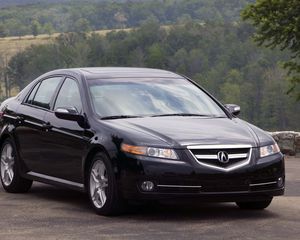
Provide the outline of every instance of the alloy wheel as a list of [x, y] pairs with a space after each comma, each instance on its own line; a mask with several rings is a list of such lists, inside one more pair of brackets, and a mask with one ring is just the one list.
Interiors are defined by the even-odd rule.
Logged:
[[2, 150], [1, 155], [1, 177], [2, 181], [5, 186], [9, 186], [12, 182], [14, 177], [14, 167], [15, 159], [13, 153], [13, 148], [11, 144], [10, 143], [6, 143]]
[[90, 173], [90, 192], [92, 201], [95, 206], [96, 207], [100, 209], [104, 206], [107, 200], [107, 194], [108, 180], [106, 167], [103, 161], [102, 160], [98, 160], [94, 162], [94, 163]]

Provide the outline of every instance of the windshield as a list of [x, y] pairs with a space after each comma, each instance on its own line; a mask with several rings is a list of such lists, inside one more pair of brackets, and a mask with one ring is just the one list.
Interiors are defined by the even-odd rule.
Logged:
[[196, 86], [187, 80], [183, 79], [139, 79], [127, 79], [123, 79], [93, 80], [89, 80], [89, 87], [95, 112], [103, 118], [133, 117], [160, 116], [168, 116], [173, 115], [184, 116], [193, 115], [221, 117], [227, 117], [223, 111], [212, 99]]

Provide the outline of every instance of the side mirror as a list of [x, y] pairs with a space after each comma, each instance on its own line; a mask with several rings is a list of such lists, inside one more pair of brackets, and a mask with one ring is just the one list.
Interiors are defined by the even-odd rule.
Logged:
[[241, 110], [240, 106], [239, 106], [235, 104], [225, 104], [226, 109], [232, 114], [236, 116], [239, 115], [239, 114]]
[[61, 108], [57, 108], [55, 111], [55, 115], [57, 118], [66, 120], [75, 121], [79, 123], [85, 122], [84, 121], [84, 117], [81, 115], [79, 113], [75, 107], [70, 107], [66, 108], [62, 107]]

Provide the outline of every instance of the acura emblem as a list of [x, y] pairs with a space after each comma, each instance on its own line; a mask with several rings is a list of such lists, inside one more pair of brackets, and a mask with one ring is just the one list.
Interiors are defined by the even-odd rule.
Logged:
[[217, 155], [219, 162], [224, 163], [224, 164], [229, 162], [229, 157], [227, 152], [221, 151], [217, 153]]

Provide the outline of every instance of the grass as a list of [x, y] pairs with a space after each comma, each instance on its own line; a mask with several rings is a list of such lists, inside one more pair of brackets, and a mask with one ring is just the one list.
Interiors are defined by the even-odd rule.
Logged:
[[54, 37], [48, 37], [50, 36], [44, 37], [40, 37], [38, 36], [35, 38], [31, 36], [28, 36], [24, 37], [19, 37], [21, 38], [16, 37], [0, 38], [0, 56], [1, 56], [7, 60], [8, 60], [17, 53], [32, 45], [44, 44], [48, 43], [54, 39]]
[[[50, 43], [54, 41], [61, 34], [59, 33], [55, 33], [50, 36], [46, 34], [39, 35], [35, 37], [32, 35], [28, 35], [20, 37], [10, 37], [0, 38], [0, 80], [2, 76], [1, 71], [1, 69], [5, 66], [6, 66], [11, 57], [22, 51], [28, 47], [32, 45], [38, 45]], [[92, 32], [104, 36], [108, 33], [112, 31], [119, 31], [121, 30], [128, 31], [132, 30], [129, 28], [127, 29], [104, 30], [101, 30]], [[1, 81], [0, 86], [0, 97], [3, 98], [4, 92], [3, 92], [5, 88], [3, 83]], [[12, 87], [11, 92], [11, 96], [15, 96], [18, 92], [18, 89]]]
[[[0, 82], [2, 79], [2, 70], [7, 64], [11, 58], [18, 53], [33, 45], [38, 45], [47, 44], [55, 41], [55, 39], [62, 33], [55, 33], [51, 35], [46, 34], [42, 34], [35, 37], [32, 35], [27, 35], [19, 37], [15, 36], [11, 37], [0, 38]], [[128, 32], [133, 30], [133, 28], [127, 28], [123, 29], [101, 30], [90, 32], [89, 34], [95, 33], [104, 36], [110, 32], [115, 31], [126, 31]], [[4, 83], [0, 83], [0, 98], [3, 97]], [[12, 97], [18, 93], [18, 90], [14, 88], [10, 90]], [[166, 25], [161, 27], [169, 31], [172, 25]]]
[[[6, 62], [14, 55], [32, 45], [38, 45], [50, 43], [56, 39], [61, 33], [55, 33], [50, 36], [47, 34], [42, 34], [35, 37], [32, 35], [27, 35], [19, 37], [10, 37], [0, 38], [0, 58]], [[90, 34], [95, 33], [104, 36], [110, 32], [115, 31], [126, 31], [128, 32], [134, 29], [132, 28], [126, 28], [124, 29], [100, 30], [91, 32]], [[166, 25], [161, 27], [165, 29], [166, 30], [170, 30], [172, 25]]]
[[[19, 37], [10, 37], [0, 38], [0, 80], [2, 80], [2, 75], [1, 71], [7, 64], [11, 58], [18, 53], [33, 45], [38, 45], [47, 44], [55, 41], [55, 39], [62, 33], [55, 33], [51, 35], [42, 34], [35, 37], [32, 35], [27, 35]], [[127, 29], [122, 29], [102, 30], [94, 31], [88, 34], [95, 33], [104, 36], [110, 32], [115, 31], [125, 31], [130, 32], [134, 28], [125, 28]], [[3, 97], [4, 83], [0, 83], [0, 97]], [[18, 93], [18, 90], [14, 88], [10, 90], [12, 97]], [[168, 30], [172, 27], [167, 25], [161, 27]]]
[[[55, 38], [59, 36], [60, 33], [55, 33], [50, 36], [46, 34], [39, 35], [35, 37], [32, 35], [28, 35], [20, 37], [10, 37], [0, 38], [0, 57], [6, 61], [7, 61], [18, 52], [22, 51], [28, 47], [32, 45], [38, 45], [50, 43], [50, 42], [55, 40]], [[133, 29], [128, 28], [126, 29], [102, 30], [92, 32], [103, 36], [112, 31], [122, 31], [120, 30], [129, 31]]]

